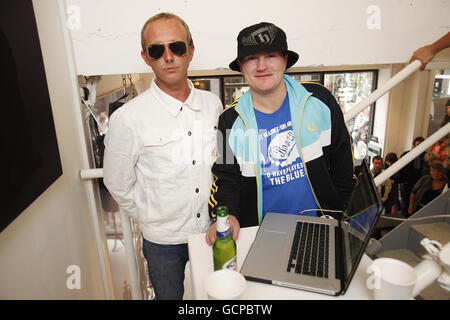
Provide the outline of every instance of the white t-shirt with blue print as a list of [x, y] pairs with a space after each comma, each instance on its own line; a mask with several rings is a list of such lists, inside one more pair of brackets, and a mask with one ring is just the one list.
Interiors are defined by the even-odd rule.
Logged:
[[[268, 212], [274, 212], [294, 214], [299, 214], [302, 210], [318, 208], [316, 203], [306, 174], [306, 170], [299, 154], [291, 122], [291, 119], [288, 94], [286, 96], [281, 107], [272, 114], [267, 114], [254, 109], [258, 127], [258, 137], [260, 145], [261, 170], [263, 193], [263, 215]], [[303, 215], [317, 215], [316, 211], [306, 212]]]

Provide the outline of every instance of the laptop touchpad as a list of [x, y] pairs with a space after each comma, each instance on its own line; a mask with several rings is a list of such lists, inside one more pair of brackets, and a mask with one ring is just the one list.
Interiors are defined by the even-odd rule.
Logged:
[[253, 256], [260, 260], [256, 263], [262, 263], [264, 266], [271, 262], [269, 261], [278, 262], [282, 259], [283, 255], [283, 248], [285, 248], [285, 241], [287, 240], [286, 233], [277, 231], [265, 230], [262, 235], [262, 241], [259, 242], [257, 248], [255, 248], [258, 253]]

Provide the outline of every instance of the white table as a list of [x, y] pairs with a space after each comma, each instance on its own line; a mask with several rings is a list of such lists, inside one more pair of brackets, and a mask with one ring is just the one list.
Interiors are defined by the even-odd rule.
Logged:
[[[247, 281], [246, 289], [241, 299], [256, 300], [262, 299], [275, 300], [301, 299], [310, 300], [339, 299], [372, 299], [371, 291], [367, 287], [366, 283], [370, 274], [366, 271], [372, 261], [365, 253], [345, 295], [337, 296], [337, 297], [300, 290], [288, 288], [251, 281]], [[204, 280], [209, 273], [213, 272], [213, 261], [212, 248], [206, 244], [205, 237], [205, 233], [190, 235], [188, 243], [192, 287], [194, 299], [207, 299], [207, 295], [204, 289]], [[255, 237], [259, 227], [241, 228], [237, 243], [237, 253], [238, 269], [240, 269]]]

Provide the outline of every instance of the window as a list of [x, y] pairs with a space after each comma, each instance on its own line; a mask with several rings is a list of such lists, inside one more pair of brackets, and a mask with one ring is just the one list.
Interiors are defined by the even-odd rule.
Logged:
[[222, 80], [221, 77], [189, 77], [192, 82], [195, 88], [203, 90], [210, 91], [217, 95], [223, 102], [223, 98], [221, 94], [221, 89], [222, 85], [221, 84]]
[[446, 113], [447, 115], [446, 107], [447, 101], [450, 101], [450, 68], [445, 70], [436, 70], [436, 74], [435, 76], [433, 94], [430, 111], [430, 118], [428, 130], [428, 136], [429, 136], [436, 132], [443, 125], [446, 120]]
[[[324, 85], [335, 97], [344, 114], [352, 109], [352, 107], [365, 98], [375, 90], [377, 73], [374, 71], [358, 71], [356, 72], [350, 72], [328, 73], [324, 73]], [[378, 141], [377, 137], [371, 137], [374, 114], [374, 103], [352, 119], [347, 122], [347, 126], [352, 136], [354, 147], [354, 153], [355, 159], [361, 159], [378, 154], [382, 151], [374, 147], [370, 148], [369, 141], [375, 146]]]
[[312, 82], [323, 83], [322, 78], [322, 73], [312, 73], [300, 74], [296, 73], [298, 74], [288, 74], [291, 76], [295, 79], [300, 82]]
[[229, 77], [225, 77], [224, 80], [224, 104], [225, 108], [232, 104], [235, 100], [239, 99], [245, 92], [249, 90], [249, 87], [244, 78], [245, 77], [239, 76], [233, 76]]

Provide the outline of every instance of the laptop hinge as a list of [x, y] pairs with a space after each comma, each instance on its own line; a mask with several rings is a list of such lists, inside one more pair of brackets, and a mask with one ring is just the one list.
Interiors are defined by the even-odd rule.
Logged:
[[344, 289], [344, 285], [345, 275], [344, 277], [345, 264], [344, 249], [342, 244], [343, 242], [342, 236], [343, 238], [342, 231], [340, 224], [342, 222], [339, 222], [339, 226], [335, 226], [335, 253], [336, 257], [335, 258], [336, 264], [335, 269], [336, 275], [336, 279], [340, 280], [341, 284], [341, 291], [343, 287]]

